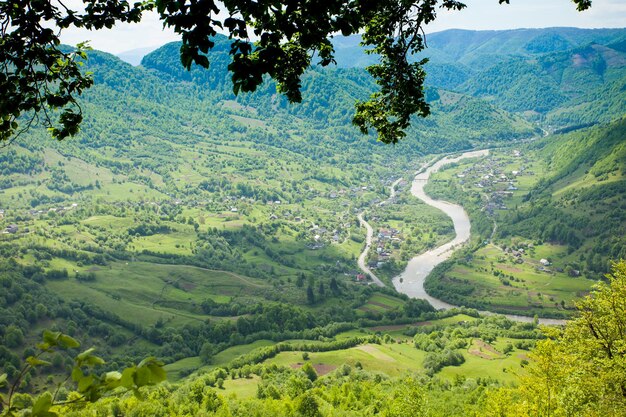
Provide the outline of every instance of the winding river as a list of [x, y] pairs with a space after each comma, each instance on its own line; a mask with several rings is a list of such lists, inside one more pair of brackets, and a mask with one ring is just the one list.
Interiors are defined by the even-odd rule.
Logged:
[[[411, 193], [425, 203], [442, 211], [452, 219], [454, 225], [455, 235], [454, 239], [445, 244], [416, 256], [409, 261], [404, 272], [394, 278], [393, 283], [397, 291], [406, 294], [411, 297], [425, 299], [437, 309], [449, 309], [455, 306], [433, 297], [426, 293], [424, 286], [424, 282], [429, 273], [439, 264], [451, 256], [455, 248], [469, 241], [471, 228], [470, 220], [463, 207], [445, 201], [435, 200], [431, 198], [424, 192], [424, 188], [431, 174], [439, 170], [444, 166], [468, 158], [479, 157], [488, 155], [489, 150], [478, 150], [464, 153], [456, 158], [446, 157], [417, 172], [411, 188]], [[565, 320], [549, 319], [538, 319], [541, 324], [559, 325], [564, 324]], [[510, 319], [525, 322], [533, 322], [533, 317], [513, 315], [505, 315]], [[370, 227], [368, 231], [368, 249], [371, 242]], [[484, 314], [494, 314], [490, 312], [480, 311]], [[360, 215], [361, 222], [368, 226]], [[392, 195], [396, 192], [392, 186]]]
[[455, 158], [446, 157], [437, 161], [426, 169], [417, 173], [411, 187], [411, 193], [425, 203], [442, 211], [452, 219], [455, 232], [454, 239], [438, 247], [423, 253], [411, 259], [408, 263], [405, 271], [393, 279], [393, 284], [398, 291], [406, 294], [411, 297], [425, 299], [437, 309], [448, 309], [454, 306], [431, 296], [427, 294], [424, 288], [424, 282], [429, 273], [439, 264], [451, 256], [454, 248], [468, 241], [470, 237], [471, 224], [468, 216], [463, 207], [445, 201], [435, 200], [431, 198], [425, 193], [424, 188], [431, 174], [436, 172], [446, 165], [468, 158], [488, 155], [489, 150], [482, 150], [465, 153]]

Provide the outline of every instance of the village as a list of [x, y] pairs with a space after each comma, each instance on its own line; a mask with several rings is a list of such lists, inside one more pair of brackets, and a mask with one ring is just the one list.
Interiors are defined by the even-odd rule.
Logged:
[[518, 189], [518, 177], [524, 175], [533, 176], [534, 172], [525, 168], [529, 162], [522, 154], [519, 150], [513, 150], [512, 157], [518, 166], [514, 169], [506, 169], [512, 165], [510, 158], [489, 157], [465, 169], [456, 175], [459, 181], [462, 186], [469, 186], [479, 190], [487, 197], [484, 200], [482, 209], [492, 216], [496, 210], [508, 210], [509, 208], [506, 204], [506, 200], [512, 198], [514, 194]]

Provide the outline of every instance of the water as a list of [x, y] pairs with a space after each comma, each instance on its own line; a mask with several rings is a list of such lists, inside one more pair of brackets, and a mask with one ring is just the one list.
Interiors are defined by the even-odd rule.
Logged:
[[[405, 270], [392, 280], [396, 290], [409, 296], [426, 300], [437, 309], [447, 309], [458, 307], [433, 297], [426, 293], [424, 286], [425, 279], [437, 265], [450, 258], [456, 248], [468, 241], [471, 235], [471, 225], [469, 217], [463, 207], [449, 202], [432, 199], [424, 192], [424, 188], [431, 174], [438, 171], [444, 166], [464, 159], [489, 155], [489, 150], [478, 150], [464, 153], [458, 157], [454, 158], [446, 157], [429, 166], [426, 170], [417, 173], [411, 188], [411, 193], [425, 203], [442, 211], [452, 219], [454, 225], [455, 235], [454, 239], [438, 247], [416, 256], [409, 261]], [[538, 319], [541, 324], [559, 325], [564, 324], [565, 320], [549, 319]], [[532, 322], [532, 317], [512, 315], [505, 315], [510, 319], [525, 322]], [[486, 314], [494, 314], [490, 312], [480, 312]]]

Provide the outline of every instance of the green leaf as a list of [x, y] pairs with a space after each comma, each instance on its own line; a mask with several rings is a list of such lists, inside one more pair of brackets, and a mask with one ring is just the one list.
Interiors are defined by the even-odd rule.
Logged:
[[93, 383], [95, 379], [93, 375], [89, 375], [82, 377], [78, 382], [78, 391], [82, 393], [83, 392], [87, 391], [91, 386]]
[[136, 367], [132, 366], [123, 370], [122, 375], [120, 382], [120, 386], [121, 386], [127, 389], [131, 389], [133, 388], [135, 384], [134, 379], [136, 371]]
[[117, 388], [121, 386], [122, 375], [121, 373], [116, 371], [111, 371], [113, 372], [107, 372], [104, 376], [104, 384], [103, 384], [106, 388], [111, 390]]
[[71, 377], [74, 382], [78, 382], [82, 377], [83, 379], [84, 374], [80, 368], [79, 366], [75, 366], [72, 371], [71, 376]]
[[39, 416], [43, 416], [47, 415], [48, 411], [52, 405], [52, 396], [49, 392], [45, 392], [40, 396], [38, 398], [33, 405], [32, 410], [32, 417]]
[[61, 347], [66, 349], [71, 348], [75, 348], [80, 347], [80, 343], [69, 335], [61, 334], [58, 339], [59, 344]]
[[43, 360], [40, 359], [33, 356], [29, 356], [26, 360], [27, 363], [34, 367], [39, 366], [45, 365], [46, 366], [51, 365], [51, 363], [47, 361]]
[[106, 382], [119, 381], [122, 379], [122, 374], [119, 372], [115, 371], [111, 371], [106, 373], [104, 378]]
[[59, 345], [58, 344], [58, 339], [61, 334], [60, 332], [53, 332], [49, 330], [45, 329], [43, 333], [43, 338], [44, 342], [48, 344], [50, 347]]
[[51, 347], [52, 346], [48, 343], [39, 343], [35, 345], [37, 348], [43, 351], [49, 351]]
[[146, 386], [151, 384], [151, 374], [150, 370], [146, 367], [138, 367], [136, 371], [135, 378], [135, 382], [138, 387]]
[[7, 379], [8, 377], [6, 373], [2, 374], [0, 374], [0, 387], [4, 387], [6, 385]]
[[83, 360], [92, 354], [96, 349], [92, 347], [77, 355], [76, 359], [77, 361], [81, 361]]
[[101, 358], [92, 354], [95, 350], [95, 348], [90, 348], [76, 356], [76, 362], [78, 366], [87, 366], [91, 367], [101, 365], [106, 362]]

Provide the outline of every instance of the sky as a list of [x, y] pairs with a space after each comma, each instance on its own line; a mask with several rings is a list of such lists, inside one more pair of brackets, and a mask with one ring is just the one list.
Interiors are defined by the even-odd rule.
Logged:
[[[498, 5], [498, 0], [466, 0], [467, 9], [457, 12], [440, 12], [436, 21], [427, 27], [426, 31], [430, 33], [453, 28], [483, 30], [556, 27], [607, 28], [626, 27], [626, 0], [593, 0], [592, 9], [577, 13], [575, 4], [568, 0], [512, 0], [510, 5]], [[157, 47], [169, 42], [179, 40], [179, 36], [169, 29], [164, 29], [155, 13], [146, 14], [140, 24], [119, 24], [110, 30], [88, 31], [81, 29], [65, 29], [61, 37], [62, 42], [71, 45], [88, 40], [93, 48], [116, 54], [136, 49]], [[70, 0], [66, 5], [76, 8], [81, 4], [81, 0]]]

